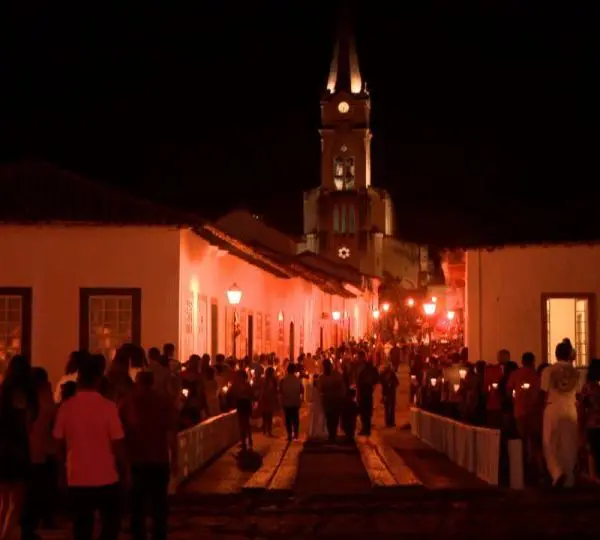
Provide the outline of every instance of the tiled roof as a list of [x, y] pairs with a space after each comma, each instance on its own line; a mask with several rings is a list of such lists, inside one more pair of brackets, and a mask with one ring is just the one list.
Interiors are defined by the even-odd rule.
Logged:
[[294, 276], [289, 270], [266, 257], [247, 245], [215, 227], [210, 225], [199, 228], [194, 231], [212, 245], [216, 246], [247, 262], [264, 270], [277, 277], [287, 279]]
[[0, 166], [0, 199], [3, 203], [0, 207], [0, 223], [31, 224], [67, 223], [90, 224], [134, 225], [201, 226], [205, 221], [196, 215], [178, 211], [156, 203], [143, 200], [120, 190], [90, 180], [43, 162], [23, 162]]
[[211, 225], [207, 225], [194, 231], [210, 243], [278, 277], [286, 279], [294, 277], [300, 277], [315, 284], [325, 292], [349, 298], [355, 296], [343, 287], [343, 283], [339, 280], [315, 271], [292, 258], [275, 252], [265, 247], [254, 243], [250, 245]]

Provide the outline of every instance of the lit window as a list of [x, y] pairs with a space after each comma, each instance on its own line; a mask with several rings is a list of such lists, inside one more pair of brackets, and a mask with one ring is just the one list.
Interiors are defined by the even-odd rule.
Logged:
[[30, 291], [26, 294], [20, 289], [5, 289], [0, 291], [0, 362], [5, 363], [9, 361], [11, 357], [18, 354], [27, 353], [29, 335], [26, 311], [30, 313]]
[[343, 157], [336, 157], [334, 161], [334, 184], [337, 190], [355, 189], [355, 162], [353, 157], [341, 158]]
[[110, 289], [104, 290], [82, 289], [81, 295], [82, 333], [83, 342], [80, 346], [92, 353], [103, 354], [107, 360], [111, 360], [114, 356], [117, 349], [125, 343], [131, 343], [140, 344], [141, 326], [140, 322], [141, 300], [141, 291], [137, 289]]

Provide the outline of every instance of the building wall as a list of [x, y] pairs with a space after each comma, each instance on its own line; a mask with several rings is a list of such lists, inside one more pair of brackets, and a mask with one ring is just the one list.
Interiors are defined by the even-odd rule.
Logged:
[[0, 287], [32, 287], [32, 364], [46, 367], [53, 382], [62, 374], [69, 352], [79, 349], [79, 295], [81, 287], [142, 288], [141, 329], [142, 345], [146, 348], [177, 341], [178, 242], [179, 231], [160, 227], [2, 226], [0, 232], [2, 247], [2, 263], [0, 267]]
[[[237, 341], [237, 355], [246, 354], [245, 343], [247, 324], [247, 315], [252, 314], [254, 321], [254, 353], [275, 352], [286, 358], [289, 353], [291, 321], [294, 329], [295, 356], [300, 353], [301, 333], [305, 336], [302, 344], [305, 352], [314, 352], [320, 343], [320, 327], [324, 328], [324, 346], [334, 345], [335, 326], [331, 320], [331, 313], [335, 310], [355, 314], [354, 305], [359, 306], [358, 313], [354, 316], [354, 327], [357, 331], [366, 327], [367, 314], [371, 312], [363, 299], [348, 301], [336, 296], [326, 294], [315, 285], [300, 278], [287, 279], [279, 278], [239, 258], [208, 244], [205, 240], [189, 231], [181, 231], [180, 301], [179, 328], [179, 347], [182, 359], [193, 353], [218, 352], [228, 355], [232, 353], [231, 336], [233, 332], [232, 311], [228, 303], [226, 292], [235, 283], [242, 292], [242, 300], [237, 309], [240, 316], [242, 335]], [[199, 324], [198, 307], [203, 299], [218, 305], [218, 344], [213, 348], [210, 315], [203, 334]], [[259, 332], [258, 328], [259, 314], [262, 321], [263, 331], [261, 348], [258, 340]], [[270, 318], [270, 333], [268, 336], [265, 321]], [[190, 312], [194, 314], [190, 323]], [[280, 313], [284, 320], [279, 320]], [[280, 339], [282, 328], [283, 340]]]
[[392, 237], [385, 237], [383, 244], [383, 271], [395, 277], [402, 278], [410, 282], [412, 287], [418, 287], [419, 283], [420, 261], [420, 253], [419, 246], [412, 244], [400, 241]]
[[[466, 338], [470, 358], [474, 360], [483, 359], [489, 361], [494, 358], [499, 349], [507, 348], [515, 360], [519, 360], [523, 352], [532, 351], [539, 360], [543, 357], [542, 308], [542, 294], [593, 294], [596, 301], [600, 292], [600, 246], [558, 246], [542, 247], [506, 248], [492, 251], [482, 250], [468, 250], [466, 258]], [[590, 357], [594, 358], [597, 353], [598, 335], [600, 331], [600, 319], [592, 315], [592, 335]]]

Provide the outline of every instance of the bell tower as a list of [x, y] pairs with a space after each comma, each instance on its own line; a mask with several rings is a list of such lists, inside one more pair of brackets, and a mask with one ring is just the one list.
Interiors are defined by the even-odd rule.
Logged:
[[384, 253], [386, 237], [393, 235], [392, 205], [387, 191], [371, 186], [371, 135], [370, 125], [371, 105], [370, 96], [360, 71], [351, 15], [347, 1], [342, 0], [343, 5], [337, 20], [336, 38], [326, 86], [321, 99], [321, 173], [320, 186], [304, 193], [304, 229], [307, 249], [352, 266], [367, 274], [381, 276], [384, 271]]
[[334, 191], [357, 190], [370, 187], [371, 182], [370, 159], [370, 150], [371, 134], [369, 126], [370, 120], [370, 98], [360, 72], [349, 8], [345, 4], [338, 21], [337, 35], [326, 88], [321, 103], [321, 135], [322, 145], [321, 168], [321, 184], [323, 188]]

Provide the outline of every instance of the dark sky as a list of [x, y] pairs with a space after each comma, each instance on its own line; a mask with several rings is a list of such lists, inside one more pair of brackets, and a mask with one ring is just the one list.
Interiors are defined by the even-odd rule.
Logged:
[[[323, 0], [282, 0], [243, 2], [197, 1], [191, 2], [116, 2], [93, 12], [55, 4], [5, 17], [0, 57], [0, 160], [6, 162], [24, 157], [44, 159], [89, 176], [212, 217], [243, 204], [293, 233], [301, 230], [302, 191], [319, 184], [319, 99], [325, 85], [334, 36], [335, 1]], [[376, 0], [360, 3], [356, 34], [362, 71], [373, 99], [373, 183], [391, 191], [405, 227], [445, 226], [439, 211], [468, 213], [478, 200], [486, 216], [498, 214], [510, 200], [544, 202], [573, 193], [588, 193], [587, 183], [598, 182], [599, 71], [598, 2], [446, 1], [395, 2]]]

